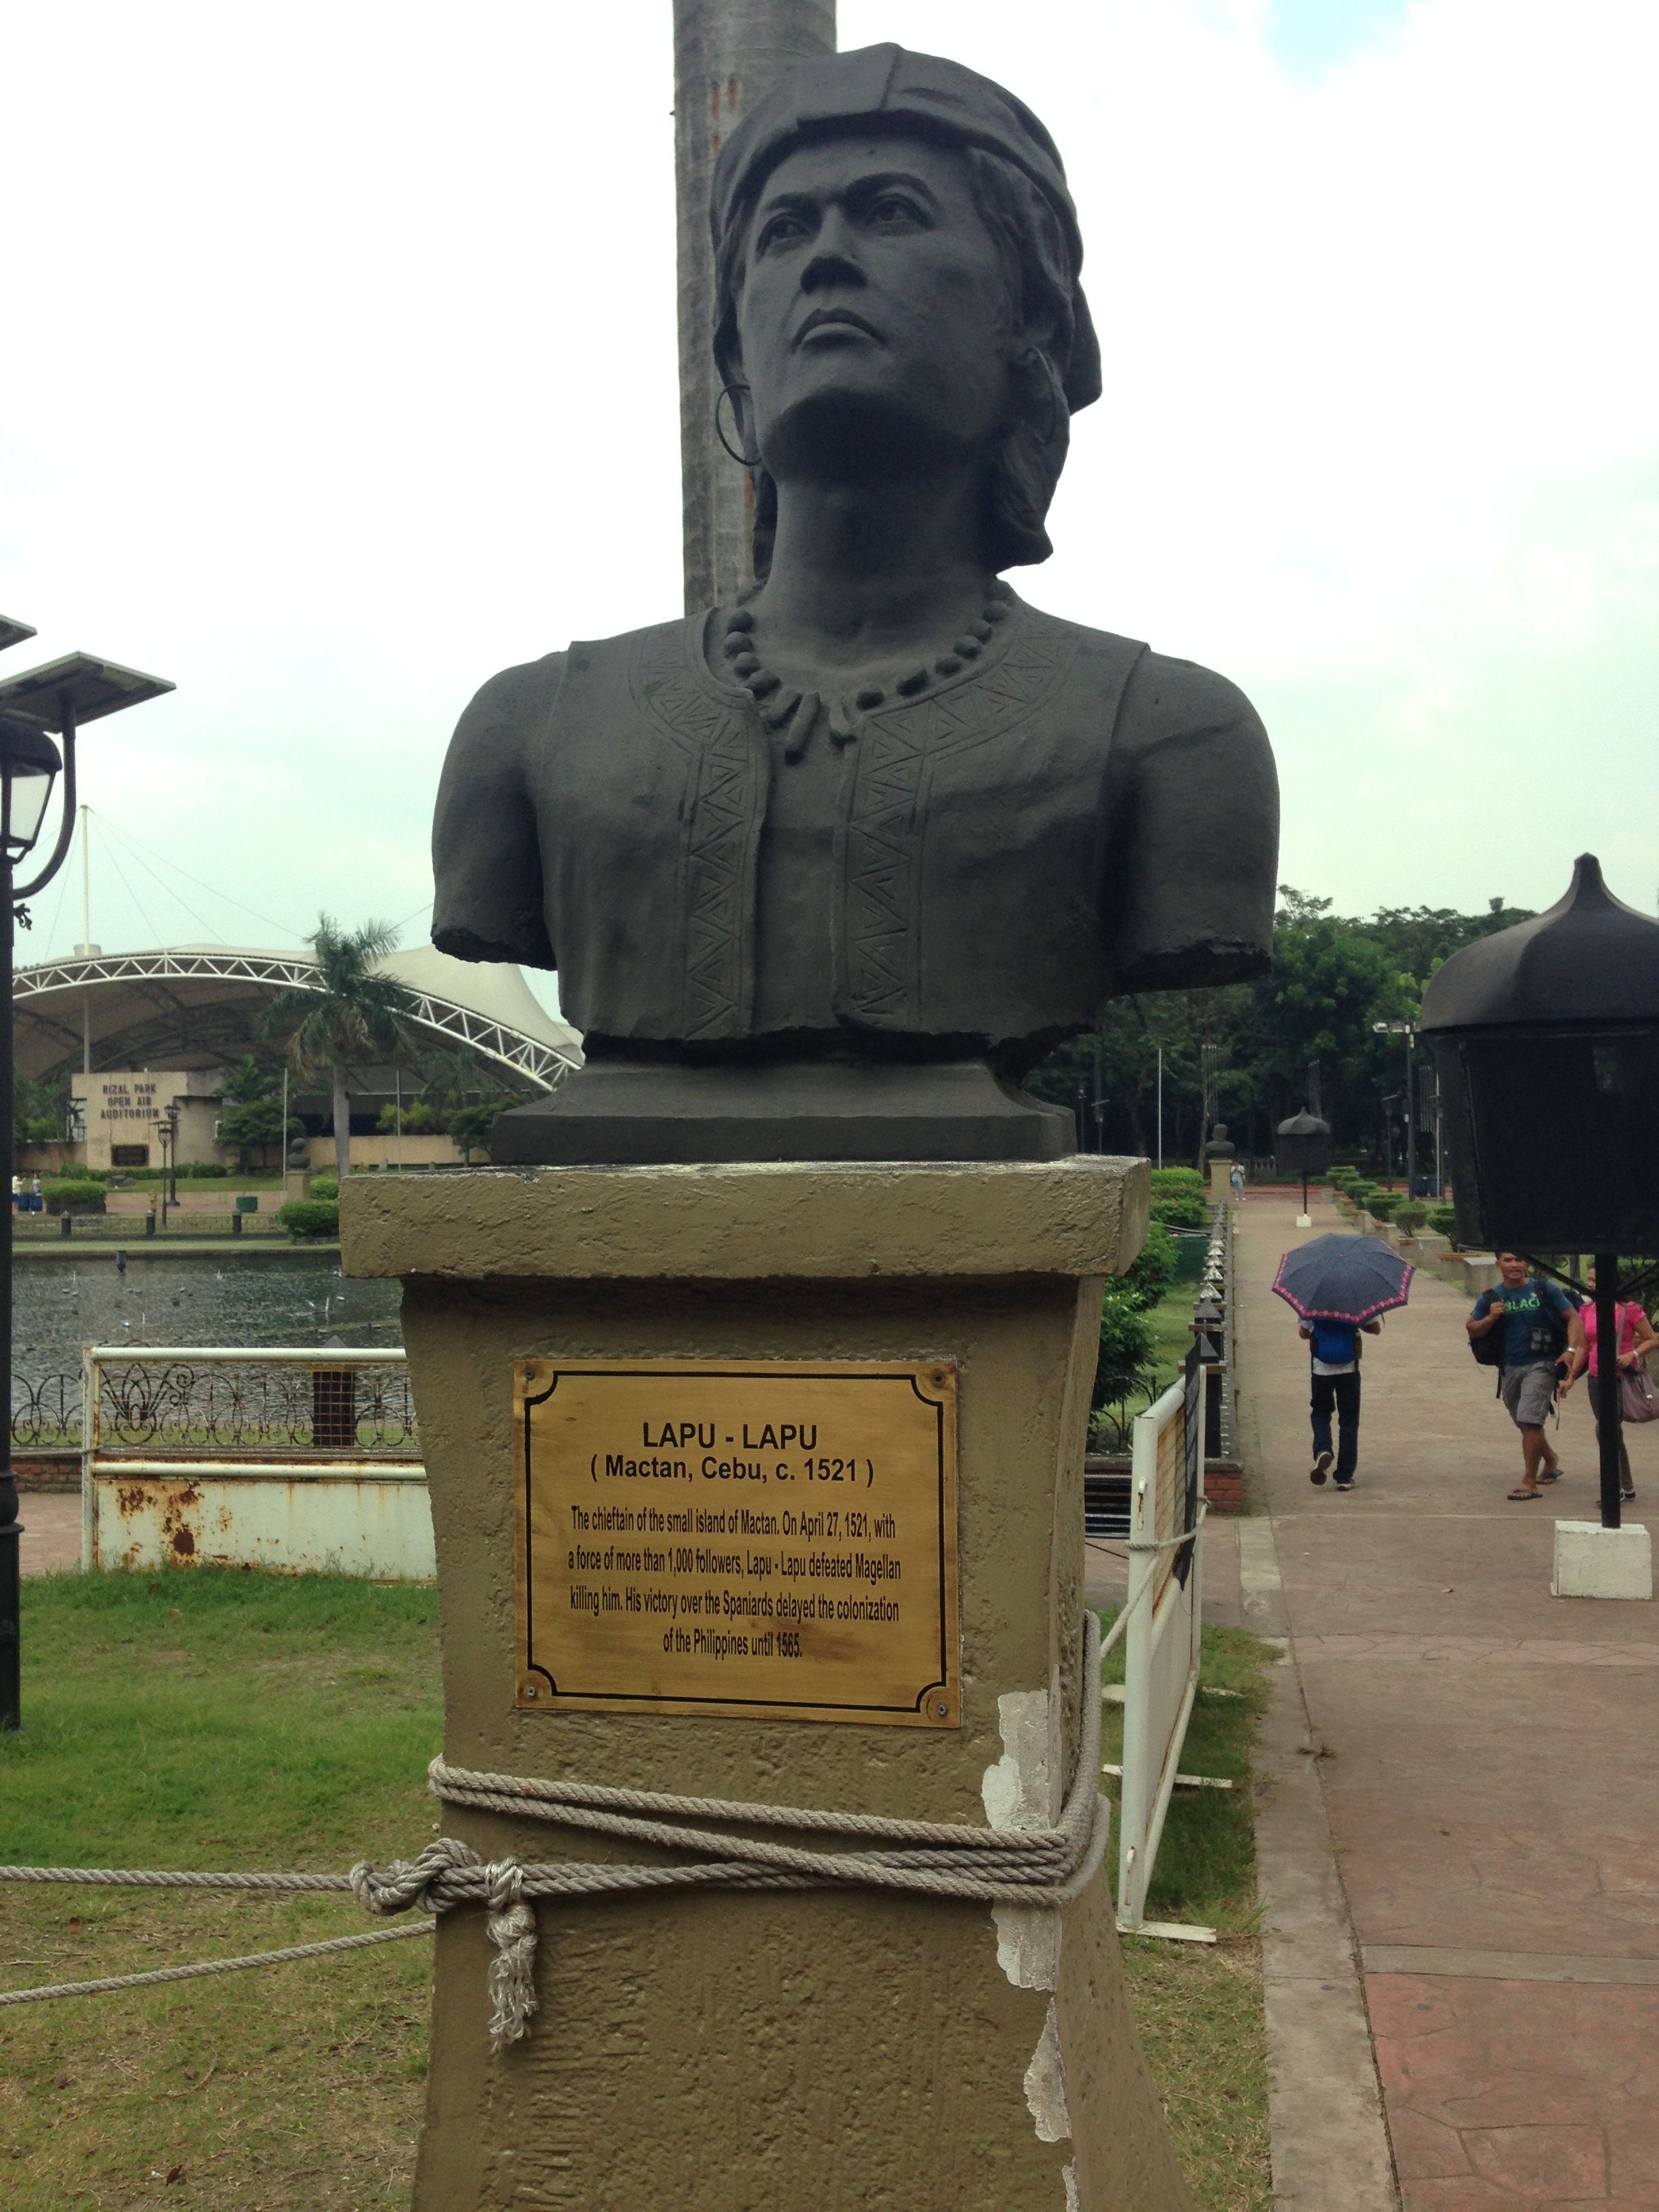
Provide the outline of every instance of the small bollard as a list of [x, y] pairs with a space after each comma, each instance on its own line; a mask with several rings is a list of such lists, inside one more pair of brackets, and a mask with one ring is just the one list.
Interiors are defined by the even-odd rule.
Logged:
[[60, 1236], [64, 1238], [71, 1237], [73, 1231], [73, 1216], [66, 1207], [60, 1215]]
[[231, 1218], [231, 1228], [230, 1232], [233, 1237], [240, 1237], [243, 1232], [243, 1215], [239, 1212], [233, 1212]]
[[156, 1216], [153, 1213], [147, 1213], [144, 1217], [144, 1236], [152, 1239], [156, 1234]]

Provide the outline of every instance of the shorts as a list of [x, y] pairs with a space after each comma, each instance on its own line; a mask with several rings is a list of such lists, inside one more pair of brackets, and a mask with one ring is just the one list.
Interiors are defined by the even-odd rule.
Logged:
[[1505, 1368], [1502, 1370], [1501, 1394], [1506, 1407], [1517, 1427], [1543, 1425], [1552, 1408], [1558, 1376], [1553, 1363], [1534, 1363], [1520, 1368]]

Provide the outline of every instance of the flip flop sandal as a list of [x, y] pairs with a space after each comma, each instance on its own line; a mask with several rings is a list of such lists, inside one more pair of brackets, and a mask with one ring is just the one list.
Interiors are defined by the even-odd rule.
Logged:
[[1558, 1481], [1565, 1470], [1559, 1465], [1553, 1470], [1540, 1470], [1539, 1480], [1541, 1484], [1550, 1484]]
[[1518, 1487], [1507, 1493], [1508, 1499], [1513, 1502], [1521, 1502], [1539, 1499], [1542, 1495], [1541, 1489]]

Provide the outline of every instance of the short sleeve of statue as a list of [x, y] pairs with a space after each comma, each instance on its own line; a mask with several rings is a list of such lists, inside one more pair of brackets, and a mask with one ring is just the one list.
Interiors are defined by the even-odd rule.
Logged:
[[483, 686], [460, 718], [447, 755], [434, 817], [433, 860], [435, 890], [432, 938], [436, 949], [459, 958], [554, 968], [557, 962], [545, 921], [543, 871], [535, 812], [526, 770], [529, 751], [553, 708], [564, 672], [564, 653], [498, 674]]
[[1119, 708], [1108, 779], [1109, 825], [1104, 904], [1109, 972], [1116, 992], [1200, 987], [1244, 980], [1266, 969], [1270, 954], [1276, 894], [1279, 811], [1276, 775], [1267, 734], [1249, 701], [1226, 679], [1195, 665], [1146, 652], [1128, 678]]

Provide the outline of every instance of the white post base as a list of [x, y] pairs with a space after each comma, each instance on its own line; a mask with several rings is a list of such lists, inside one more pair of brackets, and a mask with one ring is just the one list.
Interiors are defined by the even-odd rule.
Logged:
[[1118, 1923], [1120, 1931], [1150, 1939], [1212, 1945], [1217, 1942], [1217, 1929], [1194, 1924], [1158, 1922], [1143, 1922], [1132, 1927], [1121, 1919]]
[[1650, 1534], [1645, 1525], [1627, 1523], [1611, 1530], [1593, 1521], [1556, 1521], [1552, 1595], [1560, 1597], [1650, 1600], [1653, 1595], [1652, 1557]]
[[1296, 1226], [1299, 1229], [1310, 1228], [1312, 1224], [1310, 1213], [1305, 1212], [1300, 1212], [1296, 1218]]

